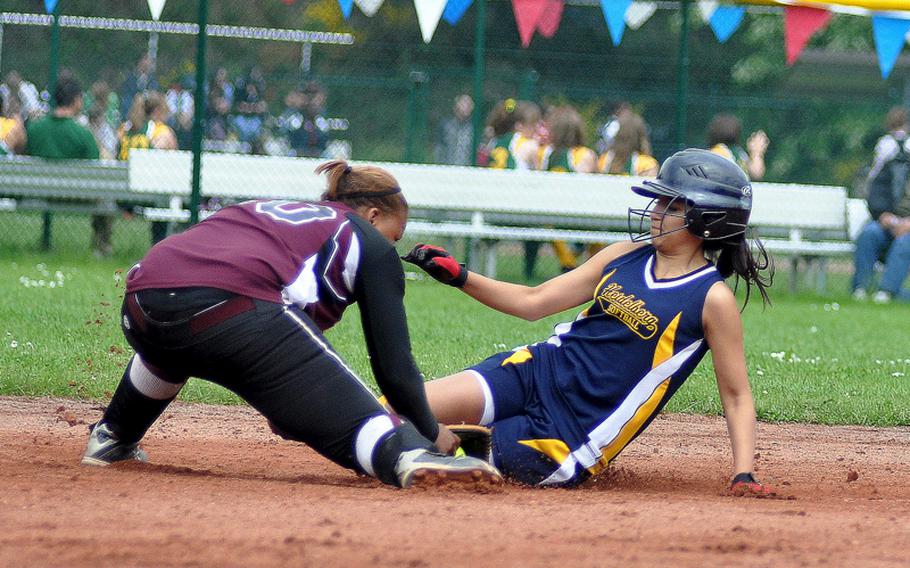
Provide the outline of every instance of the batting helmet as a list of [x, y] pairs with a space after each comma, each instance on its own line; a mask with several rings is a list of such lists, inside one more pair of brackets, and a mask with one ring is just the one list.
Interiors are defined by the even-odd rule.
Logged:
[[[685, 202], [685, 228], [694, 235], [706, 240], [724, 240], [741, 235], [746, 231], [752, 204], [752, 189], [749, 179], [740, 167], [730, 160], [706, 150], [698, 149], [686, 149], [674, 154], [664, 162], [655, 180], [644, 180], [641, 186], [633, 186], [632, 190], [637, 194], [652, 198], [667, 197]], [[651, 238], [650, 230], [642, 230], [654, 207], [654, 201], [645, 209], [629, 209], [629, 229], [633, 242]], [[634, 219], [638, 219], [639, 231], [634, 231]]]

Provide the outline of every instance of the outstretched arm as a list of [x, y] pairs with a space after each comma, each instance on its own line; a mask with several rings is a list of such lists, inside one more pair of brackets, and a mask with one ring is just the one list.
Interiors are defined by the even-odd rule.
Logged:
[[[741, 320], [736, 300], [732, 292], [722, 281], [712, 287], [707, 296], [703, 314], [703, 322], [706, 338], [711, 349], [719, 393], [724, 411], [733, 454], [735, 485], [742, 480], [741, 474], [751, 474], [754, 466], [755, 434], [756, 418], [754, 404], [748, 379], [744, 351], [744, 344]], [[752, 485], [747, 482], [749, 492], [763, 492], [762, 486], [756, 482]]]
[[473, 298], [497, 311], [532, 321], [578, 306], [590, 300], [594, 286], [599, 282], [604, 266], [614, 259], [642, 245], [629, 242], [621, 242], [609, 246], [599, 252], [578, 268], [553, 278], [537, 286], [532, 287], [495, 280], [467, 270], [442, 248], [419, 244], [402, 259], [417, 265], [442, 282], [458, 287]]

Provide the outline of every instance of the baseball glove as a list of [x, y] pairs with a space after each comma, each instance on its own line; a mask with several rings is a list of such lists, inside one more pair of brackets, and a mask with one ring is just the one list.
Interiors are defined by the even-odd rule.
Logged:
[[487, 427], [476, 425], [463, 424], [461, 425], [450, 425], [446, 427], [460, 439], [460, 448], [465, 455], [483, 460], [489, 462], [491, 461], [492, 442], [491, 437], [491, 430]]

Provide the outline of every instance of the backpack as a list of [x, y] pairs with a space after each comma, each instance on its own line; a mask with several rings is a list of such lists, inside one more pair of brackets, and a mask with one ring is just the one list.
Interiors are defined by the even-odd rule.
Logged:
[[895, 138], [898, 144], [898, 150], [895, 156], [885, 162], [879, 169], [870, 171], [866, 186], [866, 196], [868, 208], [873, 219], [877, 219], [884, 212], [893, 211], [895, 207], [902, 199], [906, 190], [908, 180], [910, 180], [910, 154], [907, 150], [906, 139]]

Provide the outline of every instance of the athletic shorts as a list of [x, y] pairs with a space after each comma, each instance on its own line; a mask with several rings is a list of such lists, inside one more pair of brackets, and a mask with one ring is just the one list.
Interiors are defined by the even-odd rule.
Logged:
[[[491, 427], [493, 463], [503, 474], [513, 480], [530, 485], [540, 485], [559, 468], [559, 464], [534, 446], [561, 438], [549, 413], [542, 405], [534, 383], [535, 366], [526, 347], [515, 351], [496, 354], [466, 370], [475, 374], [484, 388], [486, 403], [482, 423]], [[572, 480], [555, 485], [564, 486], [573, 486], [584, 480], [576, 476]]]

